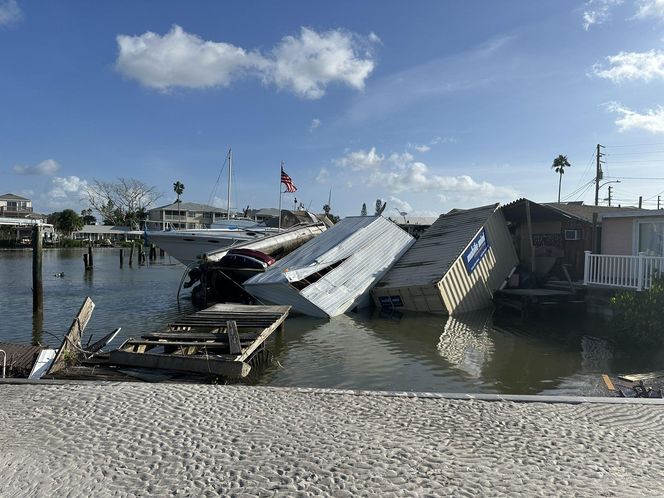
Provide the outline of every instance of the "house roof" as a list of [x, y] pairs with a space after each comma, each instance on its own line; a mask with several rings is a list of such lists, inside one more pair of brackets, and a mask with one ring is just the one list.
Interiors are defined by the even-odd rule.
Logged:
[[391, 215], [387, 218], [395, 223], [400, 226], [430, 226], [439, 218], [436, 216], [429, 217], [421, 216], [410, 216], [406, 215], [405, 222], [403, 216]]
[[543, 203], [542, 205], [551, 207], [580, 218], [588, 222], [592, 223], [593, 219], [593, 214], [597, 213], [599, 218], [610, 213], [615, 213], [639, 211], [647, 211], [632, 207], [604, 206], [587, 205], [580, 202], [570, 202], [568, 203]]
[[525, 198], [522, 198], [502, 206], [501, 209], [507, 221], [518, 223], [523, 223], [527, 221], [527, 215], [526, 206], [528, 202], [530, 205], [531, 219], [539, 221], [561, 221], [568, 220], [587, 221], [587, 220], [575, 214], [562, 210], [550, 205], [537, 203]]
[[651, 217], [664, 217], [664, 209], [657, 210], [635, 209], [625, 209], [624, 211], [616, 212], [605, 213], [601, 215], [601, 218], [615, 218], [628, 217], [632, 218]]
[[181, 202], [179, 203], [175, 202], [173, 203], [153, 208], [148, 211], [163, 210], [170, 210], [193, 211], [202, 211], [209, 212], [226, 213], [227, 210], [209, 205], [191, 202]]
[[447, 214], [441, 215], [433, 225], [425, 231], [422, 235], [400, 259], [375, 287], [397, 287], [415, 285], [423, 285], [440, 281], [478, 232], [486, 223], [498, 207], [498, 203], [476, 208], [464, 210], [454, 210]]
[[27, 201], [31, 200], [11, 193], [6, 193], [8, 194], [0, 195], [0, 200], [21, 200]]

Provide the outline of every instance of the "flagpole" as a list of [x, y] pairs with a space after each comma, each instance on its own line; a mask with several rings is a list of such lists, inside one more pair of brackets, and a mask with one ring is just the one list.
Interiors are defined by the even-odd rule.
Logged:
[[280, 168], [279, 189], [279, 213], [278, 218], [279, 216], [278, 227], [278, 232], [282, 231], [281, 230], [281, 225], [282, 205], [282, 201], [281, 180], [281, 174], [283, 171], [283, 166], [284, 162], [282, 159]]

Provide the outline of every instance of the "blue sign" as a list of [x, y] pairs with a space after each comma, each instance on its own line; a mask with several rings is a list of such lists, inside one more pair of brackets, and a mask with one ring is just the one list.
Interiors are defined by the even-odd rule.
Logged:
[[489, 249], [490, 246], [484, 227], [473, 240], [463, 254], [463, 261], [468, 274], [471, 274]]
[[386, 308], [390, 308], [403, 307], [404, 305], [399, 294], [394, 296], [379, 296], [379, 300], [381, 307]]

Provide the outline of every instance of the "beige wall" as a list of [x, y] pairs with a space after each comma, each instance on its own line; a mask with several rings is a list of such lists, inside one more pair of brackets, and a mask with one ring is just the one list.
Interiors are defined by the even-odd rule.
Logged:
[[631, 255], [635, 253], [633, 249], [633, 228], [634, 218], [604, 218], [602, 221], [602, 240], [601, 251], [603, 254], [626, 255]]

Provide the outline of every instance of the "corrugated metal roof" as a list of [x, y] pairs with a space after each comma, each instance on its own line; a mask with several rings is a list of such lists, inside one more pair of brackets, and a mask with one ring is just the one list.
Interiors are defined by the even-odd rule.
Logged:
[[498, 203], [472, 209], [456, 211], [439, 217], [437, 221], [427, 230], [422, 235], [376, 286], [377, 288], [386, 287], [397, 287], [417, 285], [423, 285], [440, 281], [459, 256], [497, 208]]
[[[296, 310], [309, 314], [334, 316], [345, 312], [364, 300], [368, 302], [368, 292], [373, 285], [412, 244], [415, 239], [392, 222], [380, 216], [347, 217], [322, 234], [278, 262], [267, 271], [248, 280], [244, 285], [251, 294], [278, 304], [292, 304]], [[299, 306], [303, 297], [323, 312], [313, 314], [308, 307]], [[295, 287], [303, 285], [300, 291]], [[332, 270], [328, 269], [337, 264]]]

